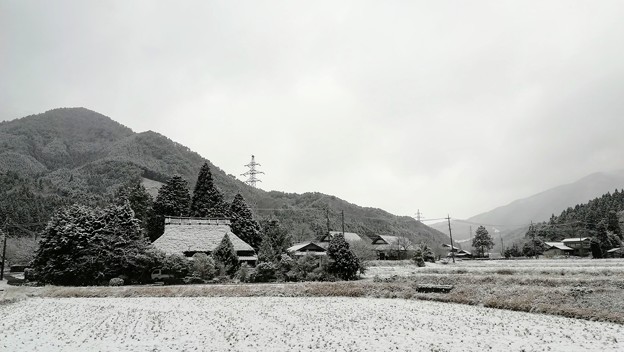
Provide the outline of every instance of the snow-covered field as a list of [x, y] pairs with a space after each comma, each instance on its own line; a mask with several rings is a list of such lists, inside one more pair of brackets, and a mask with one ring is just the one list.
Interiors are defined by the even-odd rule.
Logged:
[[281, 298], [275, 297], [223, 298], [70, 298], [64, 299], [34, 298], [0, 306], [0, 351], [277, 351], [541, 351], [609, 351], [624, 350], [624, 326], [620, 325], [461, 305], [421, 301], [361, 298]]
[[368, 268], [365, 277], [370, 278], [377, 276], [383, 278], [395, 275], [400, 276], [409, 276], [423, 274], [465, 274], [486, 275], [499, 274], [501, 270], [505, 270], [505, 274], [521, 275], [580, 276], [598, 277], [615, 276], [624, 276], [624, 260], [620, 259], [542, 259], [536, 260], [531, 259], [515, 260], [458, 260], [454, 263], [444, 264], [440, 262], [426, 264], [425, 268], [418, 268], [412, 261], [380, 262]]

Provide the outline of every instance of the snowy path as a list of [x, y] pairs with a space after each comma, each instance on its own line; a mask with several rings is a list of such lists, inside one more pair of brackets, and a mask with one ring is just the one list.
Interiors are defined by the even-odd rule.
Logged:
[[346, 298], [286, 298], [264, 297], [238, 298], [105, 298], [29, 299], [0, 307], [0, 351], [275, 351], [466, 351], [483, 350], [506, 351], [605, 351], [624, 350], [624, 327], [616, 324], [584, 321], [559, 317], [443, 303], [393, 299]]

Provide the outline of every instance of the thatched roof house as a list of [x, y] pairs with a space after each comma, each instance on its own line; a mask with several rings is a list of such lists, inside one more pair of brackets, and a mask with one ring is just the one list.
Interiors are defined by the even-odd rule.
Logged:
[[178, 254], [190, 257], [197, 253], [202, 253], [211, 254], [221, 242], [227, 233], [239, 258], [239, 261], [254, 264], [257, 260], [257, 256], [253, 248], [230, 231], [230, 220], [216, 219], [184, 218], [174, 217], [167, 217], [165, 220], [165, 229], [163, 235], [153, 243], [154, 247], [168, 254]]

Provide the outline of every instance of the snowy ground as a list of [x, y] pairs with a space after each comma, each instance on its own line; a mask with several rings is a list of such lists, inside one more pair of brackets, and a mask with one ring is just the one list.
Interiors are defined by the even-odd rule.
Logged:
[[537, 260], [530, 259], [516, 260], [458, 260], [454, 263], [443, 264], [439, 262], [426, 264], [425, 268], [420, 268], [410, 261], [380, 261], [368, 267], [365, 278], [399, 276], [410, 276], [424, 274], [466, 274], [485, 275], [500, 274], [500, 270], [505, 270], [505, 274], [537, 276], [535, 275], [550, 276], [572, 276], [605, 277], [609, 276], [624, 277], [624, 259], [547, 259], [541, 258]]
[[34, 298], [0, 306], [0, 351], [323, 351], [472, 351], [479, 350], [510, 351], [606, 351], [624, 350], [624, 326], [620, 325], [461, 305], [421, 301], [360, 298], [278, 298], [274, 297], [224, 298], [70, 298], [66, 299]]

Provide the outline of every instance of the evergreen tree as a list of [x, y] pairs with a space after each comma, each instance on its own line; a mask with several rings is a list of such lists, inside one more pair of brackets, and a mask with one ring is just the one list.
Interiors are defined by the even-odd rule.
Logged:
[[207, 163], [204, 163], [200, 170], [193, 194], [191, 204], [190, 213], [193, 217], [216, 218], [229, 218], [228, 207], [221, 193], [214, 185], [210, 168]]
[[108, 281], [109, 279], [123, 275], [133, 279], [139, 279], [140, 273], [136, 266], [137, 261], [146, 254], [148, 246], [143, 237], [138, 223], [128, 203], [121, 206], [112, 206], [102, 211], [84, 206], [74, 205], [55, 214], [46, 227], [38, 250], [31, 264], [35, 277], [39, 282], [60, 285], [93, 285]]
[[286, 229], [282, 227], [278, 220], [270, 220], [263, 223], [263, 229], [262, 244], [259, 246], [262, 251], [262, 245], [266, 246], [271, 248], [271, 253], [277, 258], [283, 254], [287, 253], [287, 249], [292, 245], [291, 237], [288, 233]]
[[135, 185], [128, 187], [123, 187], [118, 190], [115, 195], [115, 199], [117, 200], [118, 204], [122, 204], [128, 201], [134, 213], [135, 218], [139, 220], [141, 228], [147, 231], [148, 218], [152, 210], [153, 204], [152, 196], [148, 193], [145, 187], [140, 182]]
[[161, 187], [153, 204], [152, 212], [149, 217], [148, 230], [149, 240], [154, 241], [164, 233], [164, 220], [165, 216], [187, 216], [190, 200], [190, 195], [188, 189], [188, 183], [181, 176], [177, 175], [171, 178]]
[[611, 232], [621, 239], [623, 234], [622, 231], [617, 214], [617, 212], [613, 210], [612, 210], [607, 213], [606, 226], [607, 230]]
[[494, 245], [492, 238], [487, 231], [484, 226], [479, 226], [476, 231], [475, 236], [472, 241], [472, 247], [477, 248], [482, 258], [485, 254], [485, 250], [491, 249]]
[[233, 233], [257, 250], [259, 247], [262, 240], [260, 226], [254, 219], [251, 211], [240, 194], [236, 194], [230, 208], [231, 222], [231, 229]]
[[357, 271], [360, 267], [360, 263], [359, 260], [351, 250], [342, 233], [339, 233], [332, 236], [327, 250], [327, 254], [330, 259], [329, 271], [344, 280], [351, 280], [356, 278]]
[[231, 276], [235, 274], [239, 267], [239, 262], [238, 257], [232, 243], [229, 238], [229, 237], [226, 233], [221, 242], [212, 254], [215, 260], [223, 265], [225, 269], [227, 274]]

